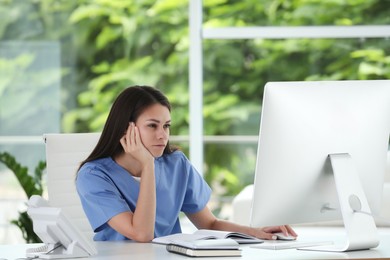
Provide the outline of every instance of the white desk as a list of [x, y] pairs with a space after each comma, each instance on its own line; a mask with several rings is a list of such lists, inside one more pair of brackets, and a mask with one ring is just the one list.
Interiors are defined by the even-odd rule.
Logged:
[[[342, 253], [305, 251], [293, 249], [279, 250], [255, 249], [248, 245], [242, 246], [243, 255], [240, 259], [331, 259], [351, 259], [355, 258], [364, 259], [386, 258], [390, 259], [390, 228], [381, 228], [379, 231], [381, 242], [377, 248], [373, 249]], [[158, 259], [192, 259], [187, 257], [167, 252], [165, 246], [151, 243], [138, 243], [128, 241], [124, 242], [94, 242], [98, 251], [98, 255], [87, 259], [108, 259], [112, 260], [135, 259], [147, 260]], [[297, 230], [301, 239], [305, 239], [312, 238], [316, 239], [320, 238], [326, 240], [330, 238], [335, 239], [343, 234], [341, 228], [328, 227], [316, 228], [306, 228], [300, 227], [295, 229]], [[0, 258], [11, 260], [12, 259], [25, 258], [25, 249], [38, 246], [35, 244], [23, 244], [21, 245], [0, 245]], [[211, 258], [200, 258], [203, 259], [217, 259], [215, 257]]]

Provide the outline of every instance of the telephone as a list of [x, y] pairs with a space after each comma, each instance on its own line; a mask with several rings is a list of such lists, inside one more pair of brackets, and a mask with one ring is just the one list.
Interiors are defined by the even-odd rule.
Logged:
[[46, 244], [36, 248], [30, 248], [26, 250], [26, 257], [49, 259], [69, 258], [86, 257], [97, 254], [97, 251], [93, 244], [85, 238], [82, 234], [66, 217], [62, 212], [60, 208], [51, 207], [48, 202], [40, 196], [34, 195], [29, 198], [27, 212], [33, 222], [33, 229], [37, 236]]

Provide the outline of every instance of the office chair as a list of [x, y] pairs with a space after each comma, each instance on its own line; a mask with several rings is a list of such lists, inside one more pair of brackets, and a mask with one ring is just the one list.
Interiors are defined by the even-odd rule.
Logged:
[[92, 240], [93, 235], [93, 231], [83, 210], [75, 185], [75, 181], [76, 173], [80, 163], [88, 156], [95, 146], [100, 136], [100, 133], [75, 133], [73, 134], [44, 134], [43, 137], [45, 142], [46, 148], [47, 178], [48, 196], [49, 202], [52, 207], [58, 207], [62, 209], [64, 213], [75, 226], [83, 233], [85, 237]]

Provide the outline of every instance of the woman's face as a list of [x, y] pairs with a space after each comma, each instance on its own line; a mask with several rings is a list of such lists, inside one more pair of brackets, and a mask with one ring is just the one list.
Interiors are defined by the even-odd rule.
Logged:
[[138, 118], [135, 123], [139, 130], [141, 139], [143, 144], [154, 157], [158, 157], [162, 155], [165, 148], [168, 142], [170, 131], [170, 127], [171, 121], [170, 112], [167, 107], [160, 104], [154, 104], [146, 109]]

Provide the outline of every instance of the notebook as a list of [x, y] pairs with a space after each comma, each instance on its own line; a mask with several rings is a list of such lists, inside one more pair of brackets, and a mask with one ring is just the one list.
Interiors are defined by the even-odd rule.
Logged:
[[238, 244], [235, 240], [231, 239], [211, 239], [207, 240], [183, 241], [184, 240], [177, 241], [173, 241], [169, 244], [166, 245], [166, 250], [169, 252], [194, 257], [205, 257], [228, 256], [241, 256], [241, 251]]
[[191, 234], [183, 233], [179, 233], [161, 237], [156, 238], [152, 240], [153, 243], [164, 244], [168, 244], [174, 241], [194, 241], [198, 240], [219, 239], [225, 239], [229, 238], [234, 240], [240, 244], [253, 244], [262, 243], [265, 241], [255, 237], [245, 234], [238, 232], [221, 231], [217, 230], [200, 229]]

